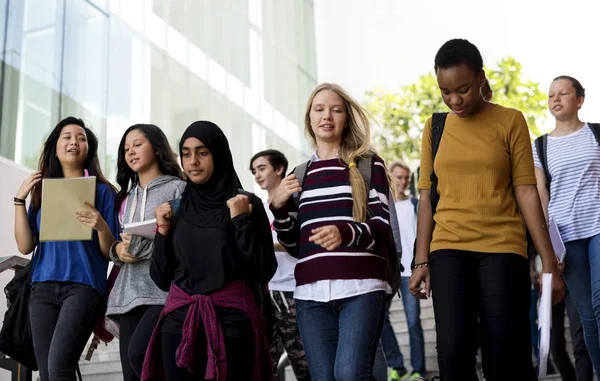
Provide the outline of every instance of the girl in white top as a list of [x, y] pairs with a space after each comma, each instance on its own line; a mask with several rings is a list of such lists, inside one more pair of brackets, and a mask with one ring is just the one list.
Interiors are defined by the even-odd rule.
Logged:
[[[533, 150], [537, 185], [546, 218], [552, 218], [557, 224], [566, 247], [565, 267], [563, 278], [574, 300], [580, 315], [584, 331], [585, 342], [596, 371], [600, 375], [600, 341], [599, 337], [600, 315], [600, 148], [592, 129], [594, 125], [583, 122], [579, 118], [578, 113], [585, 101], [585, 91], [579, 81], [572, 77], [560, 76], [555, 79], [550, 86], [548, 102], [550, 111], [556, 120], [556, 127], [547, 137], [546, 157], [550, 180], [547, 176], [535, 147]], [[595, 127], [600, 131], [600, 124]]]

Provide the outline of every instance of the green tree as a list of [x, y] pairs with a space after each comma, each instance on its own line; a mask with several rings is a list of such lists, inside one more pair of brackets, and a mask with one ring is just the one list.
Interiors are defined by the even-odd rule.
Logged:
[[[399, 88], [397, 92], [387, 92], [381, 89], [375, 89], [366, 93], [365, 107], [372, 114], [380, 128], [376, 128], [374, 134], [374, 145], [386, 161], [401, 159], [408, 161], [416, 160], [420, 157], [421, 137], [424, 125], [428, 118], [435, 112], [442, 112], [448, 110], [443, 102], [437, 84], [437, 79], [433, 73], [429, 73], [420, 77], [416, 83]], [[532, 137], [541, 135], [539, 128], [543, 123], [547, 102], [547, 94], [539, 89], [539, 84], [523, 77], [522, 72], [522, 65], [511, 56], [498, 61], [495, 69], [485, 68], [486, 75], [493, 91], [493, 102], [508, 107], [515, 108], [523, 112], [528, 124]]]

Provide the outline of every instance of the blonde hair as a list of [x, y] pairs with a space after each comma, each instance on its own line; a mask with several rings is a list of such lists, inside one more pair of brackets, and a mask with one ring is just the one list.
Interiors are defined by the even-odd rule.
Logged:
[[388, 179], [391, 185], [393, 184], [395, 186], [391, 186], [392, 193], [392, 198], [393, 196], [394, 201], [398, 201], [400, 195], [397, 189], [398, 180], [393, 176], [392, 177], [391, 172], [397, 167], [399, 167], [407, 171], [408, 171], [409, 175], [411, 174], [411, 171], [409, 166], [404, 162], [400, 160], [399, 160], [392, 162], [388, 169]]
[[390, 172], [394, 170], [397, 167], [399, 167], [409, 172], [410, 175], [411, 171], [409, 167], [405, 162], [398, 160], [393, 162], [391, 163], [393, 164], [389, 165], [389, 170]]
[[[330, 83], [323, 83], [316, 87], [309, 98], [306, 109], [305, 118], [305, 133], [316, 148], [316, 137], [311, 126], [310, 113], [315, 96], [320, 92], [326, 90], [333, 91], [343, 99], [347, 115], [347, 126], [343, 132], [338, 157], [341, 162], [347, 164], [356, 163], [358, 159], [371, 155], [375, 153], [370, 144], [370, 121], [366, 110], [346, 92], [343, 88], [336, 84]], [[364, 222], [367, 218], [368, 186], [365, 182], [363, 177], [356, 165], [349, 167], [350, 183], [352, 191], [353, 207], [353, 219], [358, 222]]]

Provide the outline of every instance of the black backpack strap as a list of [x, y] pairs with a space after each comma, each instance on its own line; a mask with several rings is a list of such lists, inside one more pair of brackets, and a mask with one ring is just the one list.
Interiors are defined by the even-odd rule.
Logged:
[[549, 191], [550, 188], [551, 176], [548, 168], [547, 161], [547, 140], [548, 136], [549, 135], [545, 134], [535, 139], [534, 143], [539, 160], [545, 173], [546, 179], [546, 184]]
[[445, 125], [445, 123], [448, 113], [434, 113], [432, 117], [432, 132], [431, 136], [432, 158], [433, 159], [432, 164], [435, 159], [441, 140]]
[[445, 123], [448, 113], [434, 113], [432, 116], [431, 143], [432, 153], [432, 169], [430, 175], [431, 184], [430, 197], [432, 208], [432, 213], [435, 215], [439, 199], [439, 195], [437, 190], [438, 182], [438, 178], [434, 170], [434, 164], [436, 155], [440, 145], [445, 125]]
[[600, 145], [600, 123], [587, 123], [593, 134], [594, 134], [595, 138], [599, 145]]

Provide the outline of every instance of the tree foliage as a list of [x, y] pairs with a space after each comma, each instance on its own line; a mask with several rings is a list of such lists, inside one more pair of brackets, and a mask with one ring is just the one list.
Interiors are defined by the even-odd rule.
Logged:
[[[420, 156], [420, 145], [423, 128], [426, 121], [435, 112], [443, 112], [448, 110], [443, 102], [437, 84], [437, 80], [433, 72], [420, 77], [417, 82], [400, 88], [395, 92], [387, 92], [381, 89], [375, 89], [366, 93], [365, 105], [367, 109], [375, 119], [380, 128], [376, 128], [374, 134], [374, 144], [378, 151], [386, 161], [401, 159], [408, 161], [417, 160]], [[543, 123], [547, 102], [547, 94], [539, 89], [539, 84], [523, 77], [522, 72], [522, 65], [511, 56], [498, 61], [496, 69], [485, 68], [486, 75], [493, 91], [493, 102], [508, 107], [515, 108], [523, 112], [529, 126], [532, 137], [541, 135], [539, 128]]]

